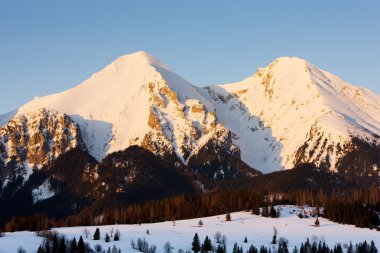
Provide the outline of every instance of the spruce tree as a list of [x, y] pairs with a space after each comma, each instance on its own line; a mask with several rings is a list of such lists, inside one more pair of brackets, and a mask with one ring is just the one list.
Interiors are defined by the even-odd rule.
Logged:
[[105, 242], [108, 242], [106, 243], [110, 242], [110, 235], [109, 237], [108, 233], [106, 233], [105, 238]]
[[100, 240], [100, 232], [99, 228], [96, 228], [96, 230], [93, 236], [93, 239], [96, 240]]
[[119, 241], [120, 239], [120, 234], [119, 230], [116, 230], [114, 238], [114, 241]]
[[225, 253], [223, 247], [220, 245], [218, 245], [216, 249], [216, 252], [214, 253]]
[[77, 251], [79, 253], [85, 253], [85, 246], [82, 236], [80, 236], [80, 238], [78, 242]]
[[277, 217], [277, 213], [273, 205], [272, 207], [271, 205], [269, 215], [271, 218], [276, 218]]
[[348, 246], [347, 253], [353, 253], [354, 252], [352, 243], [350, 240], [349, 248]]
[[197, 233], [195, 233], [192, 244], [192, 249], [195, 253], [199, 252], [201, 248], [200, 247], [200, 242], [199, 237]]
[[52, 251], [54, 253], [58, 253], [59, 251], [58, 252], [59, 248], [59, 243], [57, 235], [55, 234], [53, 238], [53, 242]]
[[66, 253], [67, 250], [66, 241], [64, 237], [62, 237], [59, 244], [59, 252], [62, 253]]
[[318, 219], [318, 217], [317, 215], [315, 222], [314, 221], [315, 226], [319, 227], [320, 225], [320, 223]]
[[70, 253], [76, 253], [77, 249], [77, 242], [75, 236], [71, 242], [70, 247]]
[[203, 244], [203, 251], [206, 251], [207, 252], [212, 250], [212, 245], [211, 241], [207, 235]]
[[44, 247], [45, 249], [45, 253], [50, 253], [51, 251], [50, 243], [49, 240], [45, 239]]
[[231, 221], [231, 216], [229, 212], [226, 214], [226, 221]]
[[244, 239], [244, 243], [247, 243], [248, 241], [246, 236]]
[[369, 253], [378, 253], [378, 251], [376, 247], [374, 242], [373, 241], [372, 239], [370, 246], [370, 248]]
[[233, 248], [232, 253], [239, 253], [239, 248], [236, 242], [235, 241]]

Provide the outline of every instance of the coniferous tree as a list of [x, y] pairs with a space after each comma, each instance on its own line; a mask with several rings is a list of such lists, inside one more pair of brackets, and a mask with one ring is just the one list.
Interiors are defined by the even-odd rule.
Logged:
[[268, 249], [266, 247], [262, 246], [261, 245], [259, 253], [268, 253]]
[[195, 253], [199, 252], [201, 248], [200, 249], [200, 245], [201, 247], [199, 237], [197, 233], [195, 233], [192, 244], [192, 249]]
[[212, 245], [211, 241], [208, 236], [206, 236], [203, 244], [203, 251], [207, 252], [212, 250]]
[[378, 253], [378, 251], [376, 247], [374, 242], [373, 241], [372, 239], [370, 246], [369, 253]]
[[109, 237], [108, 233], [106, 233], [105, 238], [105, 242], [108, 242], [106, 243], [110, 242], [110, 235]]
[[43, 246], [39, 246], [37, 252], [38, 253], [44, 253], [44, 251], [42, 247]]
[[100, 232], [99, 228], [96, 228], [96, 230], [93, 236], [93, 239], [96, 240], [100, 240]]
[[276, 218], [277, 217], [277, 213], [273, 205], [272, 207], [271, 205], [269, 215], [271, 218]]
[[67, 250], [66, 241], [64, 237], [62, 237], [59, 244], [59, 252], [62, 253], [66, 253]]
[[354, 251], [353, 246], [351, 240], [347, 250], [347, 253], [353, 253]]
[[231, 221], [231, 216], [229, 212], [226, 214], [226, 221]]
[[233, 248], [232, 253], [239, 253], [239, 248], [237, 243], [235, 241]]
[[215, 253], [225, 253], [225, 252], [222, 246], [220, 245], [218, 245], [216, 249]]
[[311, 252], [313, 253], [317, 253], [317, 245], [315, 241], [312, 243]]
[[274, 234], [272, 238], [272, 244], [276, 244], [277, 242], [277, 228], [275, 227], [273, 227]]
[[114, 239], [114, 241], [119, 241], [120, 239], [120, 233], [118, 229], [116, 229]]
[[320, 225], [320, 223], [318, 219], [318, 217], [317, 215], [315, 222], [314, 221], [315, 226], [319, 227]]
[[302, 242], [301, 244], [299, 253], [305, 253], [305, 250], [304, 245]]
[[258, 253], [258, 251], [256, 247], [252, 245], [251, 245], [247, 252], [248, 253]]
[[246, 236], [244, 239], [244, 243], [247, 243], [248, 241]]
[[53, 238], [53, 240], [52, 253], [58, 253], [59, 251], [59, 243], [57, 235], [55, 234]]
[[77, 242], [75, 237], [74, 237], [70, 244], [70, 253], [76, 253], [77, 251]]
[[262, 217], [268, 217], [269, 215], [268, 209], [267, 206], [263, 206], [262, 209]]
[[80, 236], [77, 247], [77, 252], [80, 253], [85, 253], [85, 246], [82, 236]]
[[51, 246], [49, 240], [45, 239], [43, 244], [44, 244], [43, 248], [45, 253], [51, 253]]

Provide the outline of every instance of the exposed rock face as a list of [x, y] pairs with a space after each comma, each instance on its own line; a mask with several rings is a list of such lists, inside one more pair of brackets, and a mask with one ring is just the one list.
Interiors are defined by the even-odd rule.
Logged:
[[[212, 138], [216, 138], [217, 132], [217, 128], [224, 128], [222, 125], [217, 123], [217, 119], [212, 107], [206, 107], [199, 99], [179, 97], [175, 91], [171, 89], [163, 77], [156, 82], [152, 82], [147, 85], [142, 85], [141, 92], [149, 91], [150, 113], [149, 111], [148, 126], [151, 128], [144, 137], [141, 146], [162, 157], [174, 153], [176, 154], [183, 164], [186, 164], [189, 158], [197, 152], [206, 142]], [[194, 88], [190, 86], [192, 92], [196, 92]]]
[[31, 174], [33, 169], [40, 169], [43, 165], [48, 165], [62, 154], [77, 147], [86, 149], [82, 141], [79, 126], [68, 116], [62, 113], [51, 111], [44, 109], [26, 114], [16, 116], [5, 125], [0, 128], [0, 162], [1, 178], [3, 182], [13, 181], [20, 176], [25, 180]]

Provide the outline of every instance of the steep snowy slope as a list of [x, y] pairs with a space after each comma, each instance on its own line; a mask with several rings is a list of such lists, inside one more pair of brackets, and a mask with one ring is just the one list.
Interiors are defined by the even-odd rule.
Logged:
[[[312, 162], [325, 168], [334, 169], [336, 164], [348, 151], [353, 137], [372, 144], [378, 144], [380, 140], [380, 96], [364, 88], [358, 88], [347, 83], [326, 71], [320, 70], [304, 60], [297, 58], [279, 58], [265, 68], [259, 69], [256, 74], [240, 82], [236, 83], [206, 87], [204, 92], [216, 105], [218, 119], [237, 135], [236, 143], [241, 149], [243, 161], [252, 164], [251, 158], [256, 155], [256, 151], [252, 146], [253, 142], [260, 142], [260, 137], [255, 138], [255, 134], [249, 134], [248, 126], [260, 125], [256, 117], [261, 120], [265, 127], [270, 128], [262, 137], [267, 139], [270, 134], [278, 141], [267, 141], [273, 149], [273, 153], [267, 152], [261, 154], [278, 166], [275, 162], [279, 162], [286, 168], [291, 168], [298, 162]], [[261, 165], [256, 167], [262, 169]]]
[[216, 140], [227, 149], [232, 151], [236, 149], [228, 140], [230, 135], [228, 130], [218, 123], [212, 105], [198, 93], [192, 85], [172, 71], [153, 57], [144, 52], [137, 52], [120, 58], [76, 87], [61, 93], [34, 99], [18, 109], [17, 115], [34, 111], [43, 108], [53, 109], [70, 115], [80, 126], [82, 133], [83, 139], [91, 155], [100, 160], [110, 153], [124, 149], [134, 144], [142, 146], [160, 155], [175, 154], [185, 164], [191, 155], [195, 153], [204, 145], [212, 139]]

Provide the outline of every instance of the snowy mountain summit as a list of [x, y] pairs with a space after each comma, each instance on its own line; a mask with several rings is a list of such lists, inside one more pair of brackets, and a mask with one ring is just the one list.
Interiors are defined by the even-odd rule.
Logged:
[[336, 170], [337, 165], [346, 154], [356, 148], [352, 141], [353, 138], [363, 141], [370, 144], [378, 145], [380, 140], [380, 96], [365, 88], [356, 87], [325, 71], [319, 69], [303, 59], [283, 57], [277, 59], [265, 68], [261, 68], [252, 76], [240, 82], [229, 84], [206, 87], [208, 95], [216, 104], [218, 117], [224, 124], [238, 135], [237, 145], [242, 149], [243, 159], [248, 162], [253, 157], [249, 155], [250, 146], [244, 144], [250, 136], [246, 127], [251, 117], [259, 117], [265, 127], [270, 128], [274, 138], [279, 142], [280, 158], [285, 168], [291, 168], [301, 162], [310, 162], [327, 169]]
[[[325, 71], [321, 70], [304, 60], [297, 58], [278, 58], [265, 68], [260, 68], [254, 75], [236, 83], [204, 87], [195, 87], [152, 56], [144, 52], [138, 52], [121, 57], [76, 87], [60, 93], [34, 99], [13, 112], [0, 116], [1, 131], [6, 131], [5, 126], [9, 120], [44, 109], [67, 114], [79, 127], [84, 144], [89, 153], [99, 161], [109, 154], [136, 145], [143, 147], [162, 157], [175, 156], [183, 166], [194, 165], [197, 169], [206, 164], [210, 158], [206, 154], [218, 160], [219, 164], [223, 164], [223, 157], [231, 156], [250, 166], [265, 173], [284, 169], [289, 169], [301, 163], [313, 163], [323, 169], [345, 173], [365, 164], [368, 173], [378, 176], [380, 133], [380, 96], [365, 88], [356, 87]], [[229, 158], [227, 167], [221, 165], [218, 173], [223, 174], [237, 161]], [[359, 158], [347, 163], [348, 157], [356, 152]], [[3, 149], [4, 157], [9, 150]]]

